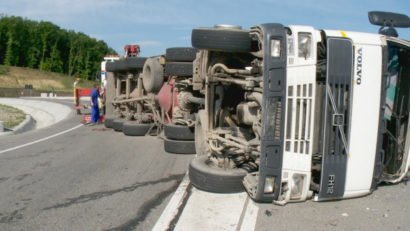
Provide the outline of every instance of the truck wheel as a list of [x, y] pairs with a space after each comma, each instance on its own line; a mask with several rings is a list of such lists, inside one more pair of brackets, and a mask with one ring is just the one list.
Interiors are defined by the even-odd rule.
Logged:
[[111, 72], [119, 72], [126, 71], [127, 69], [126, 65], [124, 60], [119, 60], [112, 62], [108, 62], [106, 65], [106, 71]]
[[138, 123], [135, 121], [127, 121], [123, 123], [123, 128], [122, 130], [125, 135], [130, 136], [145, 136], [151, 127], [153, 125], [149, 124], [144, 124]]
[[222, 193], [229, 193], [240, 192], [244, 191], [244, 188], [242, 182], [243, 179], [247, 173], [247, 171], [243, 169], [223, 169], [213, 165], [211, 161], [209, 160], [207, 155], [201, 155], [203, 156], [198, 156], [191, 161], [189, 165], [189, 177], [192, 184], [196, 187], [202, 190], [211, 192]]
[[192, 62], [194, 59], [195, 61], [197, 49], [190, 47], [174, 47], [172, 48], [167, 48], [166, 51], [166, 58], [167, 62]]
[[144, 67], [145, 61], [148, 59], [144, 57], [132, 57], [130, 58], [126, 58], [125, 61], [125, 66], [127, 69], [128, 70], [142, 69]]
[[197, 155], [198, 156], [204, 155], [208, 154], [209, 150], [209, 148], [207, 142], [206, 137], [208, 122], [207, 114], [206, 114], [205, 110], [200, 110], [197, 114], [196, 120], [195, 123], [195, 134], [194, 132], [195, 138], [195, 147]]
[[244, 30], [239, 29], [217, 28], [198, 28], [192, 30], [192, 34], [191, 38], [192, 42], [192, 46], [199, 49], [203, 49], [220, 51], [241, 52], [251, 52], [251, 40], [249, 32]]
[[108, 128], [113, 128], [113, 122], [115, 118], [113, 117], [106, 117], [104, 123], [105, 127]]
[[174, 140], [165, 138], [164, 141], [164, 149], [166, 152], [178, 154], [195, 154], [195, 143], [194, 141], [178, 140]]
[[164, 77], [163, 68], [158, 59], [152, 58], [148, 58], [145, 62], [143, 69], [143, 85], [145, 90], [149, 93], [154, 92], [154, 93], [158, 92], [161, 88], [164, 80]]
[[195, 128], [186, 126], [171, 124], [165, 124], [164, 127], [164, 134], [167, 138], [177, 140], [194, 140], [195, 138]]
[[192, 76], [193, 74], [193, 66], [192, 62], [170, 62], [165, 65], [165, 75], [170, 76]]
[[106, 65], [106, 71], [109, 72], [115, 72], [116, 70], [116, 63], [115, 61], [113, 62], [107, 62]]
[[120, 119], [114, 119], [113, 122], [112, 128], [116, 131], [122, 131], [123, 127], [123, 123], [126, 121], [122, 118], [118, 118]]

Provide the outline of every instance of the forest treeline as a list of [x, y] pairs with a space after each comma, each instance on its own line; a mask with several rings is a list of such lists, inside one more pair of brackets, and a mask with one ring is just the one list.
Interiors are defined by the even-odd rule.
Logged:
[[100, 64], [106, 54], [116, 54], [116, 52], [103, 41], [92, 38], [83, 33], [62, 29], [53, 23], [44, 21], [39, 22], [18, 17], [12, 16], [4, 16], [0, 15], [0, 64], [15, 66], [28, 67], [41, 70], [62, 73], [72, 76], [80, 77], [84, 79], [94, 79], [96, 75], [100, 73]]

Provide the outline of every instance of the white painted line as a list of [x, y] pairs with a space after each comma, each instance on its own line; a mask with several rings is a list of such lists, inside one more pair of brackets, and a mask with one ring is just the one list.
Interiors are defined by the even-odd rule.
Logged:
[[223, 194], [206, 192], [193, 188], [192, 193], [188, 201], [174, 230], [177, 231], [207, 231], [211, 230], [226, 231], [235, 231], [239, 223], [245, 202], [248, 195], [244, 193]]
[[[200, 231], [216, 230], [221, 231], [250, 231], [255, 229], [259, 209], [255, 203], [248, 197], [247, 193], [236, 193], [228, 194], [212, 193], [199, 190], [194, 187], [190, 186], [189, 178], [187, 173], [158, 220], [152, 230], [155, 231], [193, 231], [191, 230]], [[178, 217], [175, 227], [171, 227], [171, 223], [175, 222], [176, 215]], [[187, 204], [182, 208], [184, 201]], [[190, 195], [187, 194], [191, 191]], [[193, 187], [190, 189], [187, 187]], [[187, 201], [187, 195], [189, 197]], [[181, 214], [181, 209], [183, 209]]]
[[11, 148], [0, 151], [0, 154], [4, 154], [3, 153], [15, 150], [31, 145], [42, 142], [55, 137], [62, 135], [78, 128], [84, 125], [82, 124], [81, 124], [74, 127], [58, 133], [52, 135], [41, 139], [37, 140], [24, 144]]
[[166, 207], [158, 220], [152, 230], [153, 231], [161, 231], [168, 230], [169, 226], [173, 219], [177, 216], [179, 207], [181, 206], [186, 195], [187, 187], [189, 186], [190, 182], [188, 176], [188, 174], [186, 174], [174, 194], [170, 201]]
[[240, 231], [251, 231], [255, 230], [256, 220], [257, 222], [257, 216], [259, 211], [259, 207], [256, 206], [255, 202], [248, 197], [248, 201], [246, 210], [245, 215], [243, 218], [242, 224], [240, 228]]

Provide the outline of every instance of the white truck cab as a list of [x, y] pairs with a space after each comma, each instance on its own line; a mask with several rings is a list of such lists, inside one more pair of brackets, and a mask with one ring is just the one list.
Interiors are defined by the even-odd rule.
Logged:
[[106, 70], [106, 66], [107, 62], [113, 62], [120, 59], [120, 57], [118, 56], [105, 56], [104, 59], [105, 60], [101, 62], [101, 89], [105, 89], [107, 86]]
[[[314, 184], [321, 188], [318, 193], [314, 196], [314, 200], [322, 200], [358, 197], [371, 193], [375, 188], [377, 181], [395, 182], [403, 178], [408, 167], [408, 151], [401, 154], [401, 173], [392, 178], [380, 176], [380, 169], [375, 169], [381, 162], [375, 158], [386, 158], [387, 151], [379, 139], [388, 139], [382, 126], [390, 121], [386, 117], [386, 91], [389, 75], [387, 71], [390, 60], [387, 56], [398, 45], [409, 52], [410, 42], [377, 34], [370, 34], [355, 32], [325, 30], [319, 31], [310, 27], [300, 26], [289, 26], [288, 30], [293, 34], [287, 37], [288, 46], [287, 69], [287, 86], [285, 126], [285, 139], [282, 172], [282, 184], [291, 190], [284, 191], [277, 203], [306, 200], [313, 193], [308, 186]], [[316, 45], [323, 43], [322, 39], [327, 39], [328, 45], [327, 51], [328, 60], [318, 60]], [[321, 176], [320, 181], [312, 182], [312, 164], [319, 164], [316, 157], [321, 158]], [[318, 81], [316, 71], [323, 63], [327, 63], [327, 81]], [[408, 135], [404, 136], [408, 123], [406, 121], [400, 138], [402, 147], [405, 148], [404, 140], [409, 140]], [[401, 72], [394, 78], [410, 78], [404, 63]], [[346, 78], [343, 82], [331, 83], [329, 75]], [[400, 81], [403, 87], [408, 94], [410, 85], [404, 81]], [[344, 43], [345, 46], [332, 49], [331, 43]], [[303, 53], [302, 45], [305, 41], [310, 51]], [[402, 111], [408, 111], [408, 107], [402, 103]], [[408, 101], [408, 95], [401, 96], [404, 100]], [[320, 111], [330, 111], [321, 116]], [[348, 53], [340, 55], [342, 51]], [[333, 65], [346, 65], [337, 67]], [[296, 189], [302, 189], [301, 193]], [[394, 58], [394, 54], [389, 55]]]
[[[248, 31], [251, 45], [247, 46], [246, 33], [235, 27], [199, 28], [193, 31], [193, 46], [200, 49], [194, 68], [194, 88], [205, 92], [206, 100], [205, 110], [206, 134], [198, 137], [204, 140], [197, 153], [207, 153], [210, 168], [215, 165], [224, 166], [223, 169], [236, 169], [225, 183], [230, 185], [234, 175], [240, 175], [237, 170], [243, 168], [248, 171], [243, 178], [243, 184], [250, 197], [257, 201], [283, 204], [311, 199], [319, 201], [359, 197], [371, 193], [380, 182], [395, 183], [400, 181], [408, 174], [410, 139], [409, 132], [410, 42], [394, 37], [394, 26], [410, 27], [409, 16], [383, 12], [369, 12], [371, 23], [383, 26], [379, 34], [374, 34], [335, 30], [319, 30], [309, 26], [266, 24], [253, 27]], [[190, 166], [191, 182], [200, 189], [218, 191], [217, 187], [212, 187], [202, 181], [194, 164]], [[239, 99], [225, 102], [227, 92], [234, 92]], [[211, 179], [215, 172], [207, 175], [202, 166], [201, 173]]]

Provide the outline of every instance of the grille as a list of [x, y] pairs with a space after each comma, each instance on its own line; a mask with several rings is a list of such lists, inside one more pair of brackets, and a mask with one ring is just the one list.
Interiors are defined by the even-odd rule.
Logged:
[[311, 124], [312, 101], [313, 95], [312, 97], [313, 88], [312, 84], [300, 84], [296, 85], [292, 85], [288, 86], [288, 104], [287, 113], [286, 136], [286, 143], [285, 150], [289, 152], [304, 154], [308, 154], [311, 149], [312, 141], [310, 136]]

